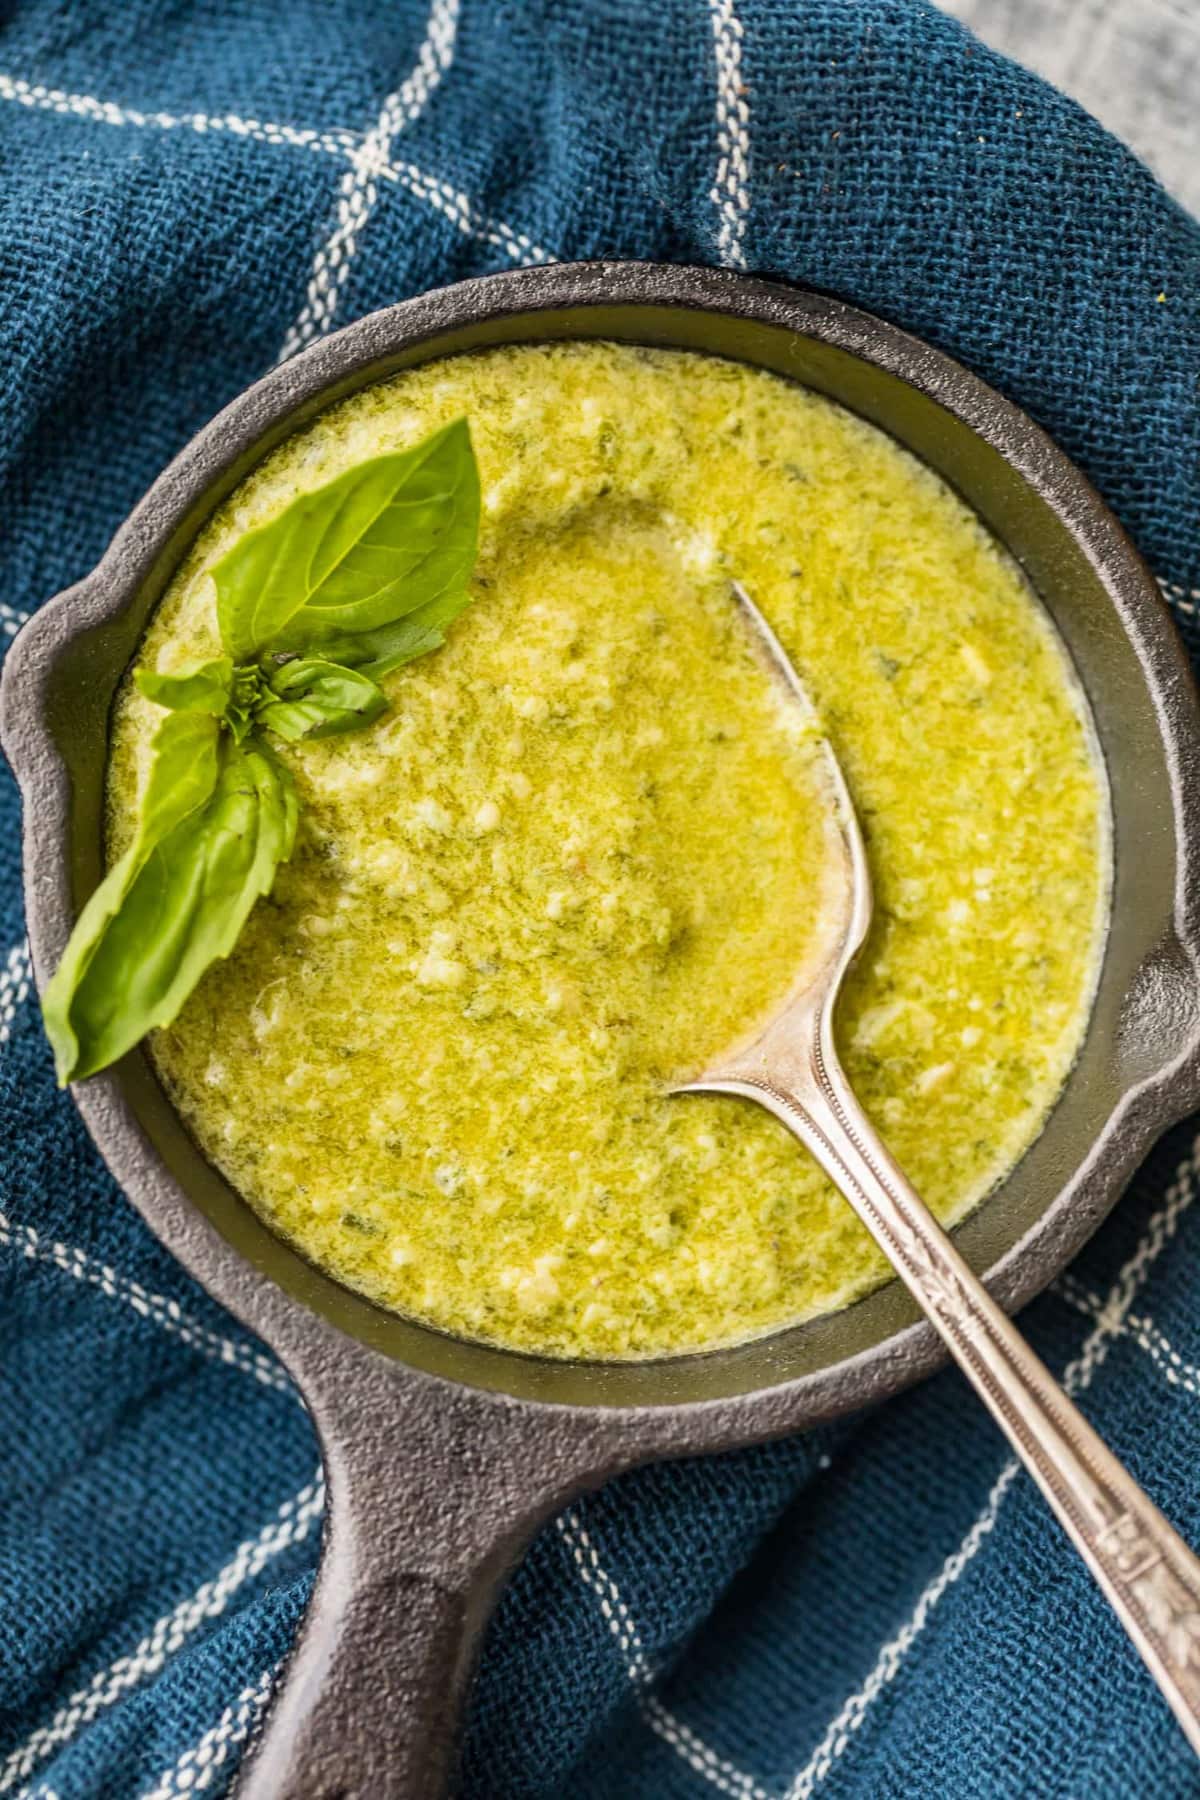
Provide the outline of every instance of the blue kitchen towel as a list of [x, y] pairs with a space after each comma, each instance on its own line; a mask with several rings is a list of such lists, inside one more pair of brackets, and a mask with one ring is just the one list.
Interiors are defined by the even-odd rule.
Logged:
[[[271, 364], [357, 314], [465, 275], [550, 259], [604, 256], [723, 263], [810, 283], [884, 315], [955, 354], [1037, 417], [1094, 478], [1150, 560], [1191, 645], [1200, 650], [1200, 232], [1131, 156], [1070, 101], [991, 53], [920, 0], [234, 0], [6, 0], [0, 10], [0, 636], [92, 565], [130, 505], [188, 435]], [[1162, 1702], [1046, 1513], [957, 1376], [945, 1374], [866, 1419], [760, 1450], [640, 1472], [579, 1503], [544, 1531], [506, 1594], [485, 1647], [463, 1777], [470, 1800], [786, 1800], [847, 1796], [1173, 1797], [1200, 1793], [1200, 1776]], [[30, 985], [18, 880], [18, 799], [5, 774], [0, 804], [0, 1793], [50, 1800], [150, 1800], [227, 1789], [312, 1587], [323, 1505], [314, 1441], [303, 1410], [274, 1360], [176, 1268], [113, 1185], [54, 1080]], [[1200, 1543], [1199, 1142], [1194, 1124], [1163, 1143], [1071, 1274], [1027, 1314], [1037, 1344], [1184, 1532]]]

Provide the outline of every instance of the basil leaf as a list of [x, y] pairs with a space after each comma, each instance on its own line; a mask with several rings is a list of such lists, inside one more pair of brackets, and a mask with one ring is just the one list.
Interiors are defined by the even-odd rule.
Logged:
[[445, 629], [470, 602], [470, 594], [465, 589], [443, 595], [404, 617], [373, 631], [338, 638], [322, 645], [323, 654], [345, 665], [357, 668], [376, 683], [397, 668], [441, 646], [445, 640]]
[[320, 658], [292, 659], [270, 677], [267, 692], [256, 709], [255, 720], [289, 741], [332, 736], [370, 723], [386, 706], [386, 696], [367, 674]]
[[233, 666], [230, 658], [224, 657], [199, 664], [189, 670], [173, 674], [166, 674], [146, 669], [136, 670], [135, 682], [141, 692], [154, 703], [171, 710], [193, 710], [221, 717], [229, 706], [233, 685]]
[[[176, 794], [174, 808], [161, 798], [152, 818], [170, 827], [149, 839], [145, 809], [136, 841], [110, 872], [81, 915], [65, 955], [45, 993], [44, 1010], [62, 1084], [95, 1073], [128, 1051], [147, 1031], [171, 1022], [208, 967], [232, 949], [256, 900], [271, 889], [278, 864], [291, 854], [298, 809], [291, 779], [266, 746], [252, 739], [240, 748], [225, 737], [218, 771], [215, 743], [210, 765], [216, 776], [200, 804], [185, 805], [200, 790], [197, 782]], [[205, 714], [173, 714], [158, 734], [177, 720], [208, 724], [216, 740], [217, 723]]]
[[65, 952], [43, 995], [43, 1015], [56, 1058], [61, 1083], [69, 1080], [79, 1060], [80, 1046], [72, 1020], [72, 1001], [87, 977], [97, 951], [133, 880], [153, 850], [187, 815], [208, 801], [220, 777], [218, 720], [208, 714], [188, 711], [169, 714], [161, 723], [151, 744], [151, 765], [142, 796], [134, 839], [89, 899], [77, 921]]
[[319, 489], [299, 496], [270, 522], [244, 535], [213, 568], [222, 641], [234, 661], [243, 661], [271, 647], [300, 652], [338, 634], [375, 630], [466, 584], [476, 556], [480, 499], [478, 474], [466, 420], [460, 419], [407, 451], [379, 456], [355, 467]]
[[220, 738], [218, 722], [210, 715], [192, 710], [171, 714], [161, 722], [151, 742], [151, 764], [140, 802], [134, 837], [127, 854], [138, 865], [153, 846], [168, 834], [179, 820], [210, 797], [220, 772], [219, 750]]

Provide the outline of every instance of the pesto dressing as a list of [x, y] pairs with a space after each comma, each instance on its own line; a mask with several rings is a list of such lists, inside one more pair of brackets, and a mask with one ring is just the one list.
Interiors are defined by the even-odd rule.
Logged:
[[[217, 651], [212, 565], [244, 532], [352, 465], [467, 414], [484, 483], [484, 519], [471, 603], [441, 651], [386, 680], [391, 712], [356, 736], [281, 747], [303, 799], [299, 846], [227, 961], [214, 967], [151, 1054], [200, 1145], [270, 1224], [328, 1271], [381, 1303], [449, 1330], [555, 1355], [646, 1356], [733, 1342], [845, 1304], [885, 1278], [884, 1261], [844, 1202], [780, 1125], [746, 1102], [663, 1092], [755, 1025], [778, 999], [821, 916], [828, 816], [805, 739], [784, 719], [727, 596], [730, 576], [745, 582], [800, 671], [841, 759], [866, 831], [877, 924], [847, 987], [838, 1027], [849, 1077], [907, 1173], [941, 1219], [953, 1223], [999, 1180], [1038, 1132], [1080, 1045], [1102, 940], [1108, 884], [1107, 794], [1080, 697], [1061, 646], [1014, 566], [948, 488], [880, 433], [824, 399], [760, 371], [701, 356], [591, 343], [498, 349], [413, 370], [336, 407], [269, 457], [218, 512], [169, 589], [143, 642], [141, 664], [171, 670]], [[127, 683], [117, 709], [109, 785], [112, 849], [122, 848], [158, 711]]]

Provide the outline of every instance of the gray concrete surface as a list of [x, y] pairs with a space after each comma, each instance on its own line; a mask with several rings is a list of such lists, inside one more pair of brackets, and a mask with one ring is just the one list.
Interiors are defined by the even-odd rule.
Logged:
[[943, 10], [958, 18], [990, 45], [1036, 71], [1084, 105], [1149, 164], [1174, 196], [1194, 213], [1200, 214], [1200, 0], [937, 0]]

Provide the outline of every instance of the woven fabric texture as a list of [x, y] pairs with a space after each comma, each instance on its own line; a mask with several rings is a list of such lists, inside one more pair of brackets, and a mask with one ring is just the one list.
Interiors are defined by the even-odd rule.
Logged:
[[[129, 507], [191, 432], [278, 358], [365, 311], [464, 275], [555, 257], [652, 257], [743, 266], [831, 290], [947, 348], [1034, 415], [1093, 477], [1151, 561], [1192, 648], [1200, 648], [1200, 229], [1086, 113], [917, 0], [241, 0], [6, 0], [0, 32], [0, 635], [92, 565]], [[469, 1725], [463, 1782], [470, 1800], [653, 1800], [1020, 1796], [1165, 1800], [1200, 1792], [1200, 1779], [1163, 1702], [961, 1380], [947, 1373], [868, 1418], [745, 1454], [641, 1471], [580, 1502], [541, 1534], [508, 1590], [489, 1634]], [[314, 1441], [303, 1410], [275, 1362], [172, 1264], [110, 1180], [54, 1079], [30, 987], [18, 877], [19, 800], [6, 773], [0, 792], [0, 1793], [63, 1800], [145, 1800], [226, 1790], [305, 1605], [318, 1553], [322, 1499]], [[1192, 1125], [1164, 1141], [1072, 1273], [1026, 1315], [1036, 1343], [1183, 1531], [1200, 1542], [1199, 1144]]]
[[935, 0], [939, 7], [970, 27], [992, 47], [1016, 58], [1084, 105], [1143, 158], [1177, 199], [1194, 212], [1200, 209], [1200, 165], [1197, 161], [1194, 94], [1200, 74], [1200, 11], [1183, 0], [1021, 0]]

